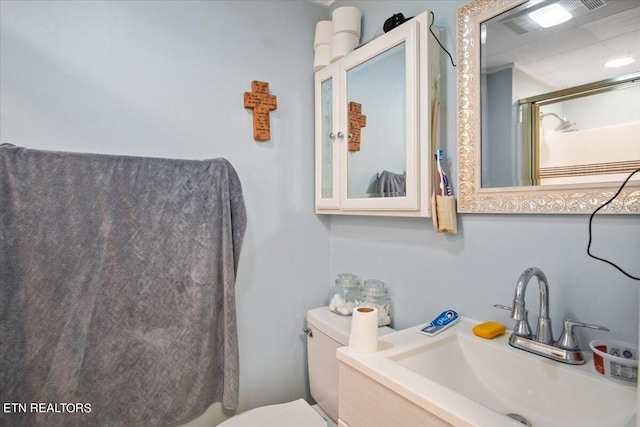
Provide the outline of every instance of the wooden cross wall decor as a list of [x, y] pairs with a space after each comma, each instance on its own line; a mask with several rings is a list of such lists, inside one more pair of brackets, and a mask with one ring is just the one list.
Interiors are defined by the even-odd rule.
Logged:
[[361, 128], [366, 126], [366, 116], [361, 113], [362, 108], [361, 104], [354, 102], [349, 102], [349, 106], [348, 117], [350, 138], [348, 142], [348, 151], [360, 151], [361, 133]]
[[251, 81], [252, 91], [244, 93], [244, 108], [253, 108], [253, 129], [254, 139], [260, 141], [266, 141], [270, 139], [270, 111], [277, 109], [277, 96], [269, 94], [269, 82]]

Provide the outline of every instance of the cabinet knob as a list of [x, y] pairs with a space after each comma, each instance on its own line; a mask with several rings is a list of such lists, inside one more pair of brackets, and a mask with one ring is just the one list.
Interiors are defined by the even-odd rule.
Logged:
[[329, 136], [331, 140], [335, 140], [336, 136], [332, 131], [329, 135]]
[[339, 139], [343, 139], [344, 137], [344, 133], [342, 132], [338, 132], [337, 136]]

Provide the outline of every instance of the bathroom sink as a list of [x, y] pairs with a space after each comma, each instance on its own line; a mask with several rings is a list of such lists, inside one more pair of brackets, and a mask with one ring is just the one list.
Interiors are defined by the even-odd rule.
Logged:
[[534, 427], [631, 427], [636, 425], [637, 395], [636, 388], [607, 381], [594, 372], [591, 355], [587, 354], [587, 364], [580, 366], [567, 365], [509, 347], [507, 334], [492, 340], [481, 339], [472, 334], [471, 329], [477, 322], [462, 318], [456, 325], [434, 337], [427, 337], [416, 333], [419, 327], [410, 328], [385, 337], [379, 341], [378, 352], [365, 355], [354, 355], [340, 349], [338, 358], [373, 378], [427, 410], [455, 426], [517, 426], [524, 425], [506, 415], [513, 414], [527, 420]]
[[557, 362], [518, 353], [509, 347], [499, 346], [471, 335], [455, 334], [431, 344], [426, 344], [410, 351], [391, 357], [395, 362], [494, 411], [504, 414], [515, 413], [525, 418], [534, 426], [620, 426], [624, 426], [633, 414], [637, 394], [627, 388], [576, 372]]

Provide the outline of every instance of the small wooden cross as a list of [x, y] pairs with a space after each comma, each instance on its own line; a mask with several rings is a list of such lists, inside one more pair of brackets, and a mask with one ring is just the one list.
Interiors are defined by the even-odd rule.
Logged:
[[270, 139], [270, 111], [277, 109], [277, 96], [269, 94], [269, 82], [252, 81], [252, 92], [244, 92], [244, 108], [253, 108], [253, 127], [254, 139], [260, 141], [266, 141]]
[[361, 128], [366, 126], [366, 116], [362, 114], [361, 110], [362, 110], [361, 104], [354, 102], [349, 102], [348, 120], [349, 124], [349, 133], [351, 136], [348, 142], [348, 151], [360, 151], [361, 133]]

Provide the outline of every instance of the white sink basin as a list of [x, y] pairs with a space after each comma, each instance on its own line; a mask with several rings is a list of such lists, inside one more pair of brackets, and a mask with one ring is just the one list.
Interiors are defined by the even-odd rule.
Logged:
[[456, 334], [392, 357], [397, 363], [494, 411], [503, 414], [515, 413], [524, 417], [534, 426], [569, 426], [573, 425], [585, 427], [624, 426], [632, 418], [637, 397], [633, 390], [574, 371], [559, 363], [541, 358], [537, 360], [508, 348], [466, 334]]
[[637, 392], [635, 388], [610, 382], [594, 372], [590, 355], [586, 365], [573, 366], [560, 363], [510, 347], [507, 342], [508, 334], [492, 340], [486, 340], [472, 335], [471, 330], [476, 323], [468, 319], [462, 319], [455, 326], [432, 338], [415, 333], [421, 327], [415, 327], [381, 338], [378, 352], [364, 355], [352, 354], [344, 349], [339, 350], [338, 358], [455, 426], [478, 426], [482, 427], [517, 426], [523, 425], [505, 414], [519, 414], [535, 427], [631, 427], [636, 425]]

